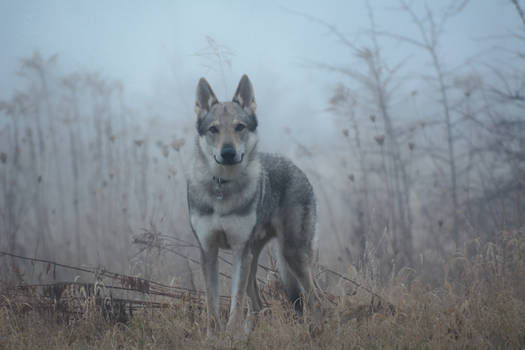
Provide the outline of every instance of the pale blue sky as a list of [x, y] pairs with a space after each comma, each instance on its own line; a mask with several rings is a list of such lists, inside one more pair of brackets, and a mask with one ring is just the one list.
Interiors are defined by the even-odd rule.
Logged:
[[[11, 78], [19, 57], [30, 55], [36, 48], [45, 55], [59, 52], [62, 63], [72, 67], [96, 69], [129, 82], [130, 87], [141, 90], [148, 87], [157, 74], [162, 74], [173, 62], [199, 76], [203, 63], [191, 55], [205, 46], [205, 35], [212, 35], [218, 42], [228, 46], [235, 54], [233, 72], [263, 72], [267, 70], [284, 74], [289, 70], [300, 71], [296, 64], [303, 59], [344, 61], [336, 55], [343, 53], [333, 38], [326, 34], [326, 30], [300, 17], [292, 15], [283, 10], [280, 2], [254, 1], [109, 1], [0, 1], [0, 40], [2, 44], [0, 63], [3, 90]], [[504, 0], [475, 0], [470, 3], [462, 14], [452, 21], [445, 35], [446, 48], [463, 57], [476, 52], [482, 45], [476, 45], [473, 39], [493, 34], [504, 34], [517, 29], [519, 22], [513, 8]], [[283, 3], [285, 7], [311, 14], [336, 25], [344, 32], [355, 33], [365, 28], [368, 22], [364, 1], [295, 1]], [[405, 14], [394, 10], [397, 1], [371, 1], [372, 6], [376, 9], [376, 21], [382, 29], [406, 33], [413, 29]]]
[[[2, 45], [0, 56], [0, 98], [9, 97], [17, 79], [15, 74], [19, 58], [31, 55], [36, 49], [46, 56], [59, 52], [61, 69], [68, 72], [80, 69], [97, 70], [106, 76], [121, 79], [130, 96], [168, 100], [171, 94], [188, 109], [192, 106], [194, 86], [200, 76], [206, 75], [220, 99], [230, 98], [242, 73], [248, 73], [254, 83], [257, 95], [268, 101], [278, 96], [287, 95], [278, 110], [296, 110], [300, 102], [306, 110], [322, 110], [326, 105], [326, 87], [342, 78], [303, 68], [301, 63], [307, 60], [337, 63], [352, 62], [351, 53], [343, 48], [323, 27], [286, 11], [283, 7], [310, 14], [333, 24], [359, 42], [365, 42], [359, 34], [369, 25], [364, 1], [258, 1], [69, 1], [49, 0], [8, 1], [2, 0], [0, 4], [0, 41]], [[489, 36], [504, 35], [520, 29], [519, 19], [508, 0], [472, 0], [462, 13], [449, 22], [443, 37], [442, 53], [449, 65], [459, 64], [466, 58], [477, 54], [494, 45], [511, 45], [512, 41], [505, 39], [484, 39]], [[227, 94], [218, 72], [210, 72], [205, 67], [205, 60], [193, 55], [206, 46], [206, 35], [211, 35], [217, 42], [233, 50], [232, 68], [226, 72]], [[414, 36], [414, 27], [405, 13], [395, 10], [397, 1], [369, 1], [374, 10], [379, 29]], [[387, 53], [392, 62], [410, 55], [416, 49], [390, 42]], [[415, 59], [412, 64], [425, 63]], [[434, 7], [439, 2], [429, 1]], [[418, 6], [423, 1], [414, 1]]]

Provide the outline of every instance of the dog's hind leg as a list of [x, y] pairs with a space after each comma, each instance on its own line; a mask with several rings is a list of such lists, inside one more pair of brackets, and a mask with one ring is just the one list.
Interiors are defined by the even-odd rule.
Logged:
[[[282, 238], [279, 240], [281, 256], [285, 262], [282, 275], [284, 284], [288, 295], [293, 298], [297, 291], [300, 287], [306, 303], [311, 311], [314, 322], [317, 323], [320, 321], [320, 303], [313, 279], [312, 271], [313, 249], [313, 242], [315, 235], [315, 213], [311, 206], [296, 207], [286, 212]], [[296, 309], [302, 305], [296, 305]]]
[[293, 304], [297, 314], [302, 314], [303, 310], [303, 303], [301, 299], [302, 289], [301, 285], [291, 270], [281, 252], [277, 252], [277, 265], [280, 277], [283, 287], [285, 293], [289, 301]]
[[206, 289], [207, 313], [207, 335], [209, 337], [220, 331], [219, 306], [219, 298], [218, 294], [219, 290], [218, 281], [218, 248], [215, 246], [205, 248], [201, 248], [201, 262], [203, 274], [205, 279]]
[[301, 252], [295, 251], [291, 252], [287, 252], [285, 247], [283, 252], [286, 261], [289, 268], [301, 285], [303, 290], [303, 298], [300, 300], [304, 300], [312, 318], [311, 319], [311, 323], [309, 324], [310, 334], [314, 337], [318, 336], [322, 331], [323, 327], [321, 321], [321, 305], [319, 297], [315, 288], [315, 285], [313, 280], [310, 255], [305, 252]]
[[[320, 321], [320, 314], [319, 301], [313, 280], [310, 259], [306, 257], [302, 257], [303, 252], [295, 252], [290, 255], [285, 249], [283, 253], [287, 266], [289, 269], [287, 273], [293, 274], [293, 276], [302, 288], [302, 293], [312, 314], [313, 319], [316, 323]], [[287, 288], [296, 288], [286, 293], [293, 298], [297, 295], [297, 289], [299, 286], [292, 284]], [[299, 310], [303, 307], [302, 302], [302, 298], [300, 301], [296, 301], [296, 310]]]

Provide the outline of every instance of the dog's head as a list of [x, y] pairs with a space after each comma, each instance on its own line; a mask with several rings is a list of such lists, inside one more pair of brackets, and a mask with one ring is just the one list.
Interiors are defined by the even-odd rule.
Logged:
[[201, 153], [207, 160], [210, 166], [215, 169], [218, 175], [230, 176], [245, 167], [249, 160], [253, 158], [258, 139], [256, 131], [257, 127], [256, 106], [253, 88], [249, 79], [245, 74], [240, 81], [235, 94], [231, 102], [219, 102], [207, 81], [202, 77], [197, 85], [195, 110], [197, 115], [197, 129], [199, 137], [198, 144]]

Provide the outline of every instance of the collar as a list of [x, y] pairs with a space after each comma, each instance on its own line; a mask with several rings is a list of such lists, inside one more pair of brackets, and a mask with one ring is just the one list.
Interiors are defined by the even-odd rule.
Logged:
[[232, 181], [230, 180], [226, 180], [220, 177], [213, 176], [213, 178], [214, 182], [218, 184], [219, 185], [220, 185], [226, 184]]
[[217, 184], [216, 191], [216, 197], [218, 200], [222, 200], [224, 196], [223, 189], [221, 188], [222, 186], [223, 185], [228, 183], [232, 181], [230, 180], [224, 180], [223, 178], [219, 177], [213, 176], [213, 181]]

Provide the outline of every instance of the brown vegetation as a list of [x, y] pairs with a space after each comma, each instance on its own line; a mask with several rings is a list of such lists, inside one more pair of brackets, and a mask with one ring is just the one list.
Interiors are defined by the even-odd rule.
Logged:
[[[377, 297], [340, 279], [340, 287], [347, 291], [345, 296], [325, 298], [323, 329], [313, 337], [310, 331], [309, 323], [302, 318], [295, 317], [293, 309], [280, 298], [278, 293], [266, 293], [266, 298], [272, 303], [259, 316], [255, 331], [245, 340], [232, 340], [227, 337], [211, 340], [205, 337], [205, 317], [201, 302], [181, 295], [161, 303], [153, 303], [160, 298], [142, 289], [142, 301], [135, 301], [132, 317], [108, 316], [95, 293], [74, 294], [63, 292], [74, 290], [71, 286], [60, 291], [63, 299], [42, 295], [30, 297], [31, 293], [3, 285], [0, 306], [0, 348], [51, 349], [75, 348], [101, 349], [139, 348], [144, 349], [245, 348], [249, 349], [358, 348], [461, 348], [465, 349], [522, 348], [525, 344], [525, 231], [500, 232], [494, 241], [482, 245], [476, 240], [468, 242], [461, 253], [450, 258], [445, 268], [445, 279], [439, 287], [432, 287], [424, 283], [422, 276], [413, 276], [410, 282], [400, 276], [387, 287], [376, 290]], [[128, 314], [131, 307], [129, 297], [124, 303], [122, 314]]]

